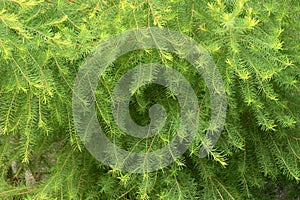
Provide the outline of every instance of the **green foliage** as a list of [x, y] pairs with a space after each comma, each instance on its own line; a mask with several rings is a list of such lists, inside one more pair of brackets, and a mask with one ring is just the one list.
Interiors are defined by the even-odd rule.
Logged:
[[[281, 183], [297, 191], [296, 182], [300, 182], [300, 83], [300, 39], [300, 2], [293, 0], [278, 1], [274, 0], [198, 0], [167, 0], [121, 0], [117, 1], [85, 0], [1, 0], [0, 5], [0, 117], [1, 126], [0, 147], [0, 199], [217, 199], [250, 199], [275, 198], [275, 194], [265, 194], [264, 188]], [[74, 128], [72, 114], [72, 93], [74, 81], [78, 70], [86, 58], [104, 39], [126, 30], [153, 26], [164, 27], [187, 34], [208, 50], [224, 79], [228, 105], [228, 109], [225, 127], [215, 148], [207, 158], [199, 159], [198, 154], [209, 123], [210, 111], [209, 93], [201, 76], [186, 62], [175, 55], [168, 52], [151, 50], [142, 50], [126, 54], [116, 60], [101, 78], [96, 92], [98, 119], [106, 134], [120, 147], [137, 152], [157, 149], [164, 145], [174, 136], [178, 121], [178, 106], [176, 100], [169, 91], [154, 85], [138, 89], [131, 98], [130, 111], [133, 118], [138, 124], [149, 124], [148, 109], [155, 103], [163, 104], [168, 112], [168, 121], [159, 137], [141, 141], [127, 135], [118, 129], [113, 121], [110, 105], [111, 92], [118, 79], [127, 71], [140, 63], [160, 63], [176, 69], [186, 77], [199, 97], [200, 109], [200, 126], [197, 137], [189, 149], [182, 157], [170, 166], [152, 173], [137, 174], [123, 173], [102, 165], [92, 157], [79, 140]], [[296, 198], [297, 194], [290, 192], [291, 196], [286, 198]]]

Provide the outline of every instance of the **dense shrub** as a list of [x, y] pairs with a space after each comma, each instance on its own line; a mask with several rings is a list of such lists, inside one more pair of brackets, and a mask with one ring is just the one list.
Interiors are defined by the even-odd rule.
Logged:
[[[0, 4], [0, 115], [1, 125], [0, 150], [0, 199], [7, 199], [264, 199], [268, 199], [277, 197], [276, 188], [283, 188], [287, 199], [295, 198], [299, 195], [300, 165], [299, 84], [300, 72], [299, 37], [300, 6], [298, 1], [294, 0], [279, 1], [275, 0], [219, 0], [213, 1], [197, 0], [136, 0], [132, 1], [122, 0], [117, 1], [83, 0], [2, 0]], [[176, 69], [188, 79], [196, 93], [200, 104], [200, 126], [196, 139], [184, 155], [169, 166], [157, 171], [143, 174], [125, 173], [106, 166], [92, 157], [80, 140], [74, 127], [72, 108], [73, 85], [78, 71], [86, 59], [97, 47], [99, 43], [115, 34], [131, 29], [145, 27], [163, 27], [180, 32], [192, 38], [204, 47], [212, 57], [224, 81], [228, 106], [225, 126], [218, 143], [207, 157], [199, 159], [198, 154], [208, 125], [211, 110], [208, 90], [205, 86], [205, 82], [189, 64], [172, 53], [152, 50], [141, 50], [129, 53], [117, 59], [103, 75], [96, 91], [98, 119], [106, 133], [121, 147], [131, 149], [139, 142], [121, 132], [112, 121], [112, 115], [110, 111], [110, 93], [119, 78], [128, 70], [140, 63], [158, 62]], [[142, 125], [149, 123], [148, 110], [153, 101], [160, 103], [165, 106], [171, 118], [156, 147], [164, 144], [176, 124], [176, 114], [179, 108], [169, 91], [154, 85], [148, 85], [132, 95], [130, 109], [133, 120]], [[142, 146], [139, 150], [150, 150]]]

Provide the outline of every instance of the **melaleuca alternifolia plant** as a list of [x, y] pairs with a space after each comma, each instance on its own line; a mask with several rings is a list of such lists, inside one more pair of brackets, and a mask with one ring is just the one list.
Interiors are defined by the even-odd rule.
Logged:
[[[1, 180], [0, 185], [0, 197], [4, 199], [54, 199], [59, 198], [82, 199], [241, 199], [262, 197], [264, 193], [258, 195], [256, 191], [261, 191], [269, 181], [274, 182], [280, 177], [285, 176], [290, 183], [300, 180], [299, 90], [299, 2], [290, 0], [284, 2], [272, 0], [266, 1], [247, 0], [185, 1], [140, 0], [130, 1], [83, 1], [79, 0], [65, 1], [35, 1], [31, 0], [11, 1], [0, 1], [0, 52], [1, 56], [0, 69], [0, 118], [1, 122], [0, 155]], [[119, 130], [112, 118], [110, 103], [110, 92], [119, 78], [127, 71], [140, 63], [161, 63], [177, 70], [185, 76], [193, 88], [199, 99], [199, 130], [194, 142], [183, 156], [171, 165], [155, 172], [140, 174], [124, 173], [104, 165], [93, 158], [81, 143], [75, 129], [72, 114], [72, 96], [74, 80], [80, 67], [101, 41], [126, 30], [153, 26], [166, 28], [180, 32], [192, 38], [204, 47], [213, 58], [225, 84], [228, 105], [225, 127], [218, 142], [208, 157], [199, 159], [198, 154], [209, 122], [211, 107], [208, 90], [203, 79], [187, 62], [173, 53], [148, 49], [129, 53], [117, 59], [100, 78], [96, 93], [97, 117], [102, 128], [115, 144], [125, 149], [139, 151], [150, 151], [145, 144], [154, 142], [153, 148], [159, 148], [170, 141], [178, 125], [178, 115], [180, 107], [170, 91], [156, 85], [147, 85], [132, 95], [129, 108], [132, 118], [141, 125], [149, 124], [149, 107], [155, 103], [163, 104], [169, 117], [159, 138], [140, 142]]]

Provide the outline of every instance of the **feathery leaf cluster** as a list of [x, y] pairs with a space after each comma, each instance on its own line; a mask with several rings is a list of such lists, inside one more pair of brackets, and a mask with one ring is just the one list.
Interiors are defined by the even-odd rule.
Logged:
[[[268, 185], [284, 178], [289, 183], [297, 184], [300, 180], [300, 53], [300, 2], [293, 0], [278, 1], [274, 0], [170, 0], [121, 0], [117, 1], [83, 0], [54, 1], [42, 0], [2, 0], [0, 4], [0, 133], [0, 199], [259, 199], [264, 198], [262, 192]], [[85, 60], [97, 47], [99, 43], [113, 35], [127, 30], [153, 26], [166, 28], [180, 32], [192, 38], [208, 50], [224, 80], [228, 106], [225, 127], [217, 144], [208, 157], [199, 159], [198, 155], [206, 132], [210, 127], [211, 105], [209, 92], [202, 77], [188, 62], [173, 53], [151, 49], [138, 50], [126, 54], [116, 59], [101, 77], [95, 93], [97, 115], [100, 125], [112, 142], [123, 149], [134, 152], [149, 152], [162, 148], [174, 137], [179, 126], [180, 108], [177, 100], [170, 90], [155, 84], [149, 84], [139, 88], [131, 88], [130, 113], [134, 121], [142, 126], [150, 123], [149, 108], [156, 103], [161, 104], [166, 110], [167, 118], [162, 130], [154, 138], [142, 139], [129, 136], [116, 125], [111, 110], [111, 100], [113, 88], [119, 79], [129, 70], [136, 66], [149, 63], [160, 63], [181, 73], [190, 83], [198, 97], [200, 110], [198, 134], [186, 153], [171, 165], [155, 172], [139, 174], [124, 173], [108, 167], [95, 160], [84, 147], [76, 132], [72, 115], [72, 103], [73, 85], [78, 71]], [[141, 75], [136, 73], [134, 81], [141, 81]], [[152, 75], [149, 80], [157, 78]]]

